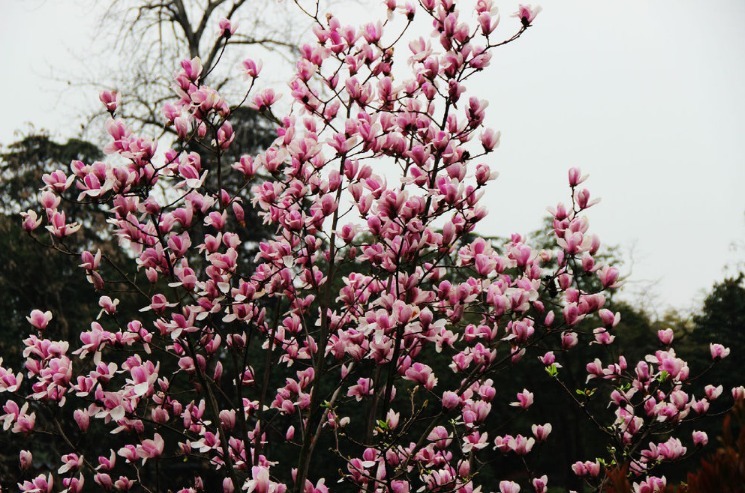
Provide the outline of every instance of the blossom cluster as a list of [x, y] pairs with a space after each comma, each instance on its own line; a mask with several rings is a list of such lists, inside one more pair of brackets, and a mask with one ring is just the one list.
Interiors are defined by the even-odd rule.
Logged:
[[[133, 259], [134, 273], [115, 265], [100, 249], [79, 251], [80, 267], [100, 296], [101, 315], [73, 341], [54, 340], [54, 314], [35, 309], [28, 318], [33, 333], [23, 343], [24, 371], [0, 367], [0, 391], [7, 395], [0, 418], [5, 430], [19, 434], [43, 433], [58, 436], [64, 450], [56, 469], [17, 483], [22, 491], [82, 491], [85, 483], [106, 491], [146, 490], [215, 491], [215, 480], [223, 491], [324, 493], [337, 490], [400, 493], [424, 491], [471, 493], [494, 487], [478, 473], [489, 454], [518, 455], [528, 464], [534, 451], [551, 438], [552, 423], [533, 421], [532, 405], [542, 397], [528, 389], [507, 396], [494, 385], [494, 375], [519, 372], [525, 361], [539, 359], [548, 379], [562, 380], [562, 357], [582, 345], [612, 346], [620, 315], [605, 308], [608, 291], [619, 287], [619, 269], [596, 258], [601, 242], [590, 231], [585, 211], [595, 204], [578, 169], [569, 170], [570, 204], [551, 208], [555, 247], [537, 250], [517, 233], [501, 245], [473, 234], [488, 212], [481, 203], [488, 182], [497, 176], [487, 157], [499, 145], [500, 133], [485, 127], [487, 102], [467, 93], [467, 79], [488, 67], [494, 48], [517, 39], [531, 26], [539, 9], [520, 5], [515, 35], [497, 41], [499, 14], [492, 0], [478, 0], [473, 11], [461, 11], [455, 0], [422, 0], [419, 5], [387, 0], [388, 20], [356, 27], [312, 14], [314, 41], [303, 45], [289, 89], [293, 105], [284, 118], [274, 114], [280, 95], [271, 88], [253, 89], [263, 64], [247, 58], [241, 66], [250, 81], [245, 101], [277, 124], [277, 138], [266, 151], [224, 162], [236, 144], [229, 102], [207, 84], [199, 58], [184, 60], [174, 78], [175, 98], [163, 106], [165, 122], [179, 138], [162, 153], [153, 139], [137, 135], [117, 115], [119, 94], [105, 91], [100, 99], [112, 115], [106, 152], [119, 157], [105, 162], [73, 162], [69, 169], [45, 175], [40, 208], [24, 213], [24, 229], [37, 236], [43, 223], [55, 248], [71, 251], [68, 239], [83, 226], [67, 219], [62, 198], [108, 207], [110, 232]], [[704, 397], [686, 392], [690, 371], [671, 346], [673, 334], [662, 331], [660, 350], [637, 363], [597, 359], [586, 364], [587, 384], [614, 409], [613, 421], [601, 424], [615, 455], [576, 462], [572, 472], [595, 485], [602, 484], [604, 468], [622, 462], [630, 464], [637, 492], [659, 491], [665, 480], [653, 475], [656, 465], [682, 457], [688, 449], [673, 433], [681, 422], [706, 413], [710, 403], [724, 395], [721, 387], [708, 386]], [[547, 491], [551, 478], [529, 467], [521, 480], [498, 479], [499, 492]], [[271, 235], [260, 242], [252, 259], [244, 232], [248, 208], [254, 208]], [[115, 435], [117, 447], [86, 450], [77, 437], [95, 432]], [[126, 282], [138, 298], [137, 315], [124, 311], [112, 288]], [[431, 20], [433, 35], [401, 42], [418, 15]], [[510, 429], [493, 430], [487, 423], [498, 413], [525, 417]], [[343, 465], [335, 477], [320, 477], [313, 471], [327, 459]], [[407, 50], [407, 77], [394, 76], [395, 49]], [[33, 453], [24, 449], [19, 457], [22, 471], [34, 467]], [[185, 461], [196, 466], [169, 476], [160, 472]], [[224, 20], [218, 33], [228, 42], [236, 27]], [[713, 360], [728, 356], [726, 347], [711, 345]], [[588, 333], [579, 327], [592, 319], [598, 327]], [[696, 446], [707, 441], [698, 431], [690, 438]], [[742, 400], [745, 389], [736, 388], [732, 396]]]

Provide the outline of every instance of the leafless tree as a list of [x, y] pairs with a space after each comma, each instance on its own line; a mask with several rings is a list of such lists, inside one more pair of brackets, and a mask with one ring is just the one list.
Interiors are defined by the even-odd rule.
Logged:
[[[248, 56], [265, 59], [265, 71], [269, 77], [288, 68], [297, 46], [308, 26], [308, 19], [300, 15], [292, 2], [280, 0], [111, 0], [100, 12], [101, 21], [96, 43], [91, 46], [92, 62], [87, 65], [93, 68], [82, 84], [97, 89], [118, 89], [123, 97], [122, 113], [130, 122], [135, 121], [142, 127], [149, 127], [164, 131], [160, 107], [174, 95], [171, 86], [172, 75], [181, 59], [200, 57], [203, 65], [204, 81], [224, 94], [237, 96], [246, 89], [241, 86], [239, 63]], [[219, 22], [224, 17], [240, 27], [238, 31], [227, 39], [219, 34]], [[88, 120], [93, 122], [102, 120], [94, 117]], [[103, 111], [95, 116], [105, 116]]]

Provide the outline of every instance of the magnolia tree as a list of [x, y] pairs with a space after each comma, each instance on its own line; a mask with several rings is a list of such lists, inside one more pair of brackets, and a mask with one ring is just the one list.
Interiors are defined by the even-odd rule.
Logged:
[[[277, 123], [277, 139], [264, 153], [225, 163], [233, 138], [230, 103], [201, 82], [204, 75], [199, 58], [183, 61], [175, 77], [175, 98], [163, 106], [166, 125], [172, 125], [180, 139], [163, 152], [156, 152], [156, 141], [132, 133], [121, 119], [108, 122], [110, 162], [74, 163], [45, 176], [39, 203], [43, 212], [26, 211], [22, 225], [34, 238], [75, 256], [100, 297], [101, 314], [72, 341], [55, 340], [55, 317], [41, 307], [28, 316], [32, 333], [23, 342], [24, 369], [0, 367], [4, 430], [17, 435], [19, 449], [18, 487], [23, 491], [223, 491], [324, 493], [328, 491], [405, 492], [547, 491], [552, 482], [533, 459], [553, 430], [531, 404], [543, 397], [525, 389], [515, 395], [495, 387], [494, 378], [506, 372], [519, 383], [528, 362], [540, 361], [538, 377], [553, 380], [571, 395], [578, 407], [561, 411], [584, 413], [608, 444], [603, 456], [588, 457], [571, 467], [595, 492], [606, 488], [609, 469], [627, 470], [637, 492], [662, 491], [667, 480], [654, 472], [662, 462], [678, 460], [708, 438], [700, 432], [678, 437], [680, 425], [707, 413], [711, 400], [732, 401], [713, 385], [696, 397], [688, 392], [689, 368], [674, 352], [672, 330], [659, 332], [659, 350], [636, 363], [613, 351], [618, 315], [605, 308], [605, 293], [618, 285], [618, 269], [594, 260], [601, 244], [589, 231], [584, 211], [594, 204], [578, 170], [569, 170], [570, 203], [552, 208], [555, 248], [535, 250], [518, 235], [498, 246], [472, 233], [487, 211], [480, 202], [494, 173], [486, 157], [499, 144], [499, 133], [484, 127], [486, 101], [466, 94], [465, 81], [488, 66], [494, 48], [517, 39], [530, 27], [539, 9], [519, 6], [512, 36], [496, 37], [499, 14], [490, 0], [478, 0], [470, 11], [460, 10], [453, 0], [422, 0], [419, 5], [386, 0], [388, 20], [357, 27], [342, 25], [335, 16], [298, 5], [313, 20], [315, 40], [303, 46], [290, 90], [293, 101], [288, 116], [276, 117], [273, 108], [279, 96], [272, 88], [254, 89], [262, 64], [247, 58], [241, 68], [248, 77], [246, 101]], [[65, 216], [68, 200], [107, 209], [111, 234], [133, 263], [123, 267], [94, 249], [73, 251], [71, 238], [82, 226]], [[246, 259], [245, 210], [251, 204], [275, 234], [260, 244], [256, 258]], [[588, 344], [603, 348], [603, 357], [586, 363], [586, 382], [565, 378], [564, 358]], [[422, 15], [435, 27], [430, 37], [406, 40], [407, 30]], [[519, 457], [519, 469], [484, 472], [502, 456]], [[141, 305], [125, 309], [115, 297], [124, 288], [137, 293]], [[118, 108], [118, 94], [107, 91], [100, 96], [113, 118]], [[218, 34], [227, 42], [236, 27], [225, 20]], [[713, 361], [727, 356], [729, 349], [712, 343]], [[409, 58], [394, 71], [394, 48]], [[744, 398], [745, 388], [732, 389], [733, 400]]]

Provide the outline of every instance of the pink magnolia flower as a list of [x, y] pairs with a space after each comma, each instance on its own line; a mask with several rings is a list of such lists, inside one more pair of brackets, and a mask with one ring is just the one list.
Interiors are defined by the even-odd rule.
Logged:
[[361, 401], [364, 397], [372, 394], [372, 382], [370, 378], [361, 378], [357, 380], [357, 384], [349, 387], [347, 394], [348, 396], [353, 397], [358, 401]]
[[534, 394], [526, 389], [523, 390], [523, 391], [517, 394], [517, 401], [510, 404], [512, 406], [516, 407], [520, 407], [523, 409], [527, 409], [533, 404], [534, 400]]
[[745, 386], [739, 386], [732, 389], [732, 395], [735, 401], [738, 401], [745, 400]]
[[619, 286], [618, 281], [619, 276], [619, 272], [617, 268], [608, 266], [605, 266], [598, 271], [597, 275], [602, 284], [604, 288], [609, 289], [615, 288]]
[[12, 431], [14, 433], [30, 433], [34, 430], [36, 421], [36, 415], [34, 411], [30, 414], [26, 414], [25, 412], [28, 406], [28, 403], [26, 403], [21, 410], [21, 414], [17, 416], [16, 420], [13, 426]]
[[547, 475], [544, 475], [539, 478], [534, 478], [532, 481], [535, 493], [546, 493], [547, 491], [548, 479]]
[[83, 457], [78, 455], [74, 453], [64, 455], [61, 459], [64, 464], [58, 469], [58, 473], [61, 474], [67, 473], [69, 471], [77, 471], [83, 463]]
[[716, 343], [710, 343], [710, 352], [713, 360], [718, 360], [726, 358], [730, 353], [730, 349], [723, 346], [723, 345]]
[[152, 310], [156, 313], [159, 314], [163, 313], [167, 308], [173, 307], [177, 305], [176, 303], [169, 303], [166, 297], [162, 294], [158, 293], [152, 297], [150, 305], [144, 307], [139, 310], [142, 312]]
[[2, 366], [2, 359], [0, 356], [0, 393], [5, 391], [12, 392], [16, 392], [18, 389], [23, 379], [23, 375], [21, 372], [14, 374]]
[[664, 476], [660, 477], [651, 476], [637, 485], [636, 481], [633, 485], [634, 493], [663, 493], [666, 489], [666, 479]]
[[520, 489], [520, 485], [512, 481], [501, 481], [499, 484], [500, 493], [519, 493]]
[[545, 423], [547, 424], [539, 425], [533, 424], [531, 427], [532, 432], [538, 441], [545, 441], [551, 432], [552, 430], [552, 425], [549, 423]]
[[377, 43], [380, 39], [382, 35], [382, 24], [379, 20], [376, 24], [368, 23], [362, 28], [362, 35], [367, 42], [371, 44]]
[[114, 489], [118, 491], [128, 491], [133, 488], [136, 482], [135, 480], [129, 478], [124, 476], [120, 476], [114, 483]]
[[700, 446], [705, 446], [708, 442], [708, 436], [705, 432], [701, 431], [693, 431], [692, 434], [692, 438], [695, 445]]
[[430, 432], [427, 438], [437, 449], [444, 449], [448, 447], [452, 442], [452, 437], [446, 428], [442, 426], [437, 426]]
[[479, 25], [483, 34], [487, 36], [493, 32], [497, 27], [499, 23], [500, 18], [498, 13], [494, 12], [483, 11], [478, 14]]
[[97, 250], [95, 255], [88, 251], [84, 251], [81, 255], [82, 264], [80, 264], [80, 267], [87, 270], [94, 270], [99, 269], [102, 255], [100, 248], [99, 250]]
[[31, 452], [27, 450], [22, 450], [19, 454], [19, 461], [21, 470], [26, 470], [31, 467], [33, 462], [33, 458]]
[[23, 219], [22, 227], [25, 231], [29, 232], [33, 231], [39, 227], [43, 219], [37, 217], [36, 211], [30, 210], [26, 212], [20, 212]]
[[81, 225], [77, 223], [66, 223], [66, 213], [54, 211], [49, 219], [49, 225], [45, 228], [58, 238], [64, 238], [73, 234], [81, 228]]
[[579, 341], [578, 336], [576, 332], [564, 332], [561, 336], [561, 344], [563, 349], [569, 349], [577, 345]]
[[104, 312], [110, 315], [117, 313], [117, 308], [119, 304], [119, 300], [117, 299], [112, 300], [109, 296], [104, 295], [99, 298], [99, 305], [102, 309], [101, 313], [99, 313], [99, 319], [101, 315]]
[[[588, 175], [582, 175], [580, 169], [574, 167], [569, 169], [568, 173], [569, 185], [573, 188], [584, 182], [588, 177]], [[540, 11], [540, 8], [537, 9]], [[534, 13], [537, 14], [538, 12]]]
[[155, 433], [154, 438], [143, 440], [140, 445], [137, 446], [137, 450], [136, 452], [139, 457], [143, 459], [143, 465], [147, 459], [152, 458], [159, 457], [163, 452], [165, 444], [160, 434]]
[[26, 317], [27, 321], [34, 327], [38, 330], [42, 332], [46, 328], [53, 317], [51, 311], [42, 312], [42, 310], [34, 309], [29, 316]]
[[134, 445], [128, 444], [119, 449], [117, 454], [125, 459], [129, 463], [133, 462], [137, 459], [138, 455], [137, 449]]
[[588, 189], [584, 188], [576, 192], [575, 197], [576, 202], [578, 207], [582, 210], [587, 209], [600, 202], [600, 199], [590, 199], [590, 193]]
[[611, 334], [608, 330], [603, 327], [600, 327], [593, 330], [594, 337], [597, 344], [606, 345], [612, 344], [615, 339], [615, 336]]
[[114, 483], [112, 479], [109, 474], [105, 473], [96, 473], [94, 476], [94, 482], [98, 485], [102, 487], [107, 491], [112, 490], [114, 486]]
[[617, 326], [621, 319], [621, 315], [620, 312], [616, 312], [615, 314], [611, 311], [607, 309], [600, 309], [598, 314], [602, 321], [605, 326], [609, 327], [613, 327]]
[[462, 448], [463, 452], [468, 453], [475, 449], [476, 450], [480, 450], [488, 446], [488, 435], [485, 433], [479, 433], [477, 430], [468, 435], [464, 438]]
[[246, 75], [250, 78], [254, 79], [258, 77], [261, 71], [263, 64], [260, 60], [257, 62], [252, 59], [248, 58], [242, 62]]
[[84, 432], [88, 430], [90, 423], [90, 416], [87, 411], [78, 409], [76, 409], [73, 414], [73, 417], [80, 430]]
[[693, 400], [690, 407], [698, 414], [704, 414], [708, 411], [710, 404], [708, 400], [704, 398], [697, 400]]
[[711, 400], [715, 400], [721, 395], [723, 391], [723, 385], [716, 386], [710, 385], [705, 385], [705, 391], [707, 399]]
[[66, 477], [62, 479], [62, 484], [65, 488], [64, 493], [78, 493], [82, 492], [85, 482], [82, 472], [78, 477]]
[[269, 469], [264, 466], [253, 466], [252, 469], [251, 479], [245, 482], [242, 488], [248, 491], [246, 493], [284, 493], [286, 490], [286, 486], [276, 483], [270, 479]]
[[63, 192], [70, 187], [75, 179], [75, 175], [67, 176], [62, 170], [56, 170], [51, 173], [42, 175], [42, 179], [46, 185], [47, 189], [57, 193]]
[[233, 141], [235, 137], [234, 131], [232, 126], [229, 121], [225, 121], [222, 126], [218, 129], [217, 136], [217, 143], [221, 149], [228, 149]]
[[461, 400], [457, 393], [451, 391], [447, 391], [443, 393], [442, 400], [442, 404], [445, 409], [453, 409], [459, 406], [461, 402]]
[[52, 474], [45, 476], [42, 474], [30, 481], [24, 481], [22, 484], [18, 483], [19, 490], [25, 493], [51, 493], [53, 488], [54, 483]]
[[657, 447], [660, 456], [667, 460], [673, 460], [677, 459], [685, 454], [687, 449], [684, 447], [679, 439], [672, 437]]
[[202, 70], [202, 63], [200, 57], [196, 57], [192, 59], [186, 59], [181, 61], [181, 66], [183, 70], [183, 74], [192, 82], [196, 82], [201, 74]]
[[538, 358], [544, 366], [549, 366], [555, 364], [556, 359], [553, 351], [548, 351], [543, 355], [538, 357]]
[[596, 461], [579, 461], [574, 463], [571, 467], [574, 474], [580, 477], [586, 476], [597, 477], [600, 472], [600, 464]]
[[405, 378], [424, 386], [428, 390], [432, 390], [437, 384], [438, 379], [435, 376], [431, 368], [425, 364], [417, 362], [412, 365], [405, 373]]
[[513, 14], [513, 17], [516, 17], [520, 19], [523, 26], [526, 27], [530, 26], [535, 18], [542, 9], [543, 8], [539, 6], [533, 7], [530, 5], [524, 5], [520, 4], [518, 8], [518, 11]]
[[529, 453], [532, 449], [536, 441], [533, 437], [527, 438], [520, 434], [516, 435], [518, 436], [513, 437], [509, 437], [507, 441], [507, 447], [514, 452], [519, 455], [525, 455]]
[[220, 422], [224, 429], [231, 430], [234, 428], [236, 420], [236, 415], [235, 410], [231, 409], [232, 410], [224, 410], [220, 411], [219, 416]]
[[399, 421], [400, 417], [400, 413], [395, 412], [393, 409], [390, 409], [386, 415], [386, 423], [389, 429], [393, 430], [397, 428]]
[[672, 342], [674, 338], [674, 334], [672, 329], [668, 328], [663, 330], [658, 330], [657, 334], [660, 341], [663, 345], [669, 346]]
[[107, 111], [112, 114], [116, 111], [120, 103], [120, 94], [116, 91], [103, 90], [99, 95], [99, 99], [105, 106]]
[[234, 34], [237, 28], [237, 23], [233, 23], [230, 19], [225, 18], [221, 18], [219, 21], [218, 31], [220, 35], [228, 39]]
[[234, 493], [235, 491], [235, 486], [231, 478], [225, 478], [222, 483], [223, 493]]
[[116, 462], [116, 454], [114, 450], [111, 450], [110, 456], [108, 458], [104, 456], [99, 456], [98, 458], [99, 466], [95, 470], [111, 471], [115, 466]]
[[499, 146], [501, 138], [501, 133], [490, 128], [486, 128], [481, 135], [480, 139], [484, 150], [488, 152]]
[[250, 106], [254, 109], [260, 111], [270, 108], [280, 97], [272, 88], [267, 88], [262, 91], [253, 98]]

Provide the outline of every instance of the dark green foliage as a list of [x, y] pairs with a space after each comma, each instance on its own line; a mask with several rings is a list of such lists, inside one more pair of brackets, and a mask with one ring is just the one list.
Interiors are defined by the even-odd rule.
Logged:
[[98, 311], [94, 292], [85, 279], [83, 272], [77, 268], [78, 261], [33, 241], [22, 229], [19, 212], [38, 208], [37, 195], [43, 184], [41, 175], [60, 169], [68, 171], [70, 161], [78, 159], [90, 162], [103, 156], [95, 145], [81, 140], [71, 139], [64, 144], [55, 142], [44, 132], [26, 135], [0, 152], [0, 261], [3, 266], [3, 274], [0, 278], [0, 285], [3, 295], [0, 305], [0, 314], [3, 334], [0, 338], [0, 352], [7, 363], [20, 358], [20, 351], [15, 350], [23, 337], [29, 334], [25, 317], [35, 308], [52, 311], [55, 317], [54, 324], [59, 330], [60, 337], [70, 338], [83, 327], [87, 327]]
[[712, 290], [705, 300], [701, 311], [693, 317], [694, 329], [691, 335], [691, 340], [697, 347], [697, 351], [710, 361], [709, 344], [713, 342], [722, 344], [731, 350], [730, 356], [719, 362], [713, 367], [707, 380], [719, 384], [723, 384], [725, 388], [741, 385], [745, 382], [742, 372], [742, 363], [745, 359], [745, 273], [741, 273], [736, 277], [730, 277], [714, 285]]
[[44, 131], [23, 136], [19, 141], [12, 143], [0, 152], [0, 195], [2, 199], [0, 211], [5, 214], [14, 214], [35, 207], [37, 192], [43, 184], [42, 175], [60, 169], [69, 172], [70, 161], [79, 160], [88, 163], [101, 159], [103, 155], [98, 147], [92, 143], [76, 139], [70, 139], [64, 144], [54, 142]]
[[724, 417], [720, 439], [721, 444], [716, 452], [701, 460], [700, 468], [695, 472], [689, 473], [687, 479], [687, 488], [679, 488], [678, 493], [707, 493], [711, 492], [726, 493], [745, 493], [745, 408], [741, 403]]

